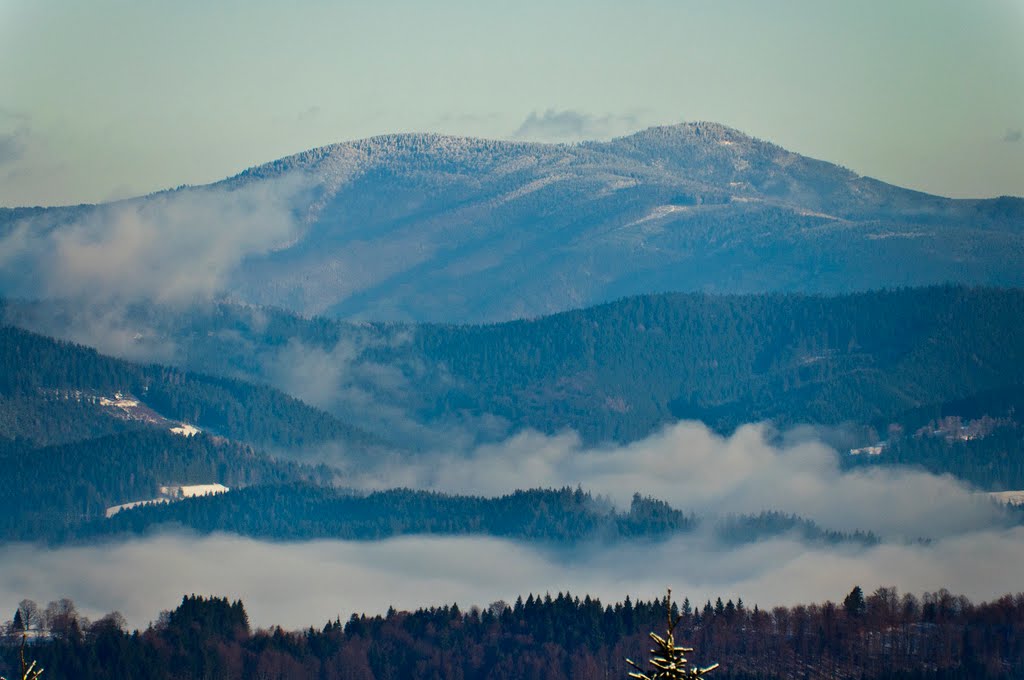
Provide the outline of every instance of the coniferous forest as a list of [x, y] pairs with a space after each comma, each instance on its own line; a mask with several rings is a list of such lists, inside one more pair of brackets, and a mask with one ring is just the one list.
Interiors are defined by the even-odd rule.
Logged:
[[[242, 602], [216, 597], [186, 595], [176, 609], [163, 613], [145, 630], [128, 632], [116, 612], [91, 623], [76, 616], [73, 602], [54, 607], [47, 637], [34, 640], [28, 651], [50, 677], [86, 680], [215, 678], [260, 680], [414, 678], [578, 680], [627, 677], [626, 658], [646, 659], [649, 631], [665, 631], [666, 600], [608, 603], [561, 593], [528, 596], [511, 603], [497, 601], [485, 607], [460, 608], [457, 604], [369, 616], [360, 613], [297, 632], [278, 628], [252, 630]], [[673, 602], [672, 613], [681, 617], [675, 635], [696, 650], [688, 659], [699, 664], [720, 663], [713, 676], [727, 680], [763, 680], [789, 678], [861, 678], [865, 680], [1011, 680], [1024, 674], [1024, 593], [978, 604], [943, 590], [918, 597], [883, 587], [866, 594], [858, 585], [838, 601], [766, 608], [742, 601]], [[0, 672], [8, 674], [16, 667], [16, 630], [3, 648]]]

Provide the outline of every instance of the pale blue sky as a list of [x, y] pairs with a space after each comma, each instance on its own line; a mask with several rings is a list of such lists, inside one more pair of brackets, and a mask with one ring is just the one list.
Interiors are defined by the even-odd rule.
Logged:
[[735, 0], [519, 0], [505, 3], [463, 0], [326, 2], [319, 1], [0, 0], [0, 206], [106, 200], [181, 184], [213, 181], [252, 165], [315, 146], [387, 132], [430, 131], [490, 137], [559, 140], [609, 137], [651, 125], [693, 120], [715, 120], [790, 148], [900, 185], [952, 196], [1024, 195], [1024, 0], [860, 0], [856, 2]]

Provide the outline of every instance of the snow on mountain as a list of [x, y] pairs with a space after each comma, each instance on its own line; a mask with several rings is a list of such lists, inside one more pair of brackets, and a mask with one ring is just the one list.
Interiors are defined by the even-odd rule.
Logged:
[[[249, 249], [236, 258], [206, 256], [210, 267], [223, 266], [199, 293], [217, 292], [234, 301], [276, 306], [303, 313], [384, 320], [488, 321], [535, 316], [630, 295], [667, 290], [836, 292], [948, 281], [1008, 285], [1024, 284], [1024, 199], [953, 200], [894, 187], [825, 162], [807, 158], [713, 122], [652, 128], [614, 141], [556, 144], [512, 142], [423, 134], [388, 135], [314, 149], [258, 166], [211, 186], [177, 191], [186, 200], [191, 192], [223, 192], [226, 197], [289, 180], [302, 189], [287, 194], [287, 211], [297, 224], [285, 230], [262, 225], [273, 239], [233, 238], [199, 242], [197, 252], [228, 250], [235, 242]], [[8, 276], [0, 276], [0, 293], [18, 293], [19, 269], [34, 264], [13, 256]], [[76, 209], [55, 209], [45, 222], [47, 230], [74, 228]], [[0, 236], [27, 238], [12, 227], [14, 210], [0, 214]], [[267, 210], [235, 210], [246, 220]], [[215, 222], [194, 237], [228, 227]]]

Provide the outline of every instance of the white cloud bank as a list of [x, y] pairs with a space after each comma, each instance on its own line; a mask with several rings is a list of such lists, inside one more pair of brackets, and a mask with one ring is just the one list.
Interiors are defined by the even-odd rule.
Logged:
[[11, 612], [24, 596], [44, 602], [68, 595], [90, 617], [120, 609], [133, 627], [144, 626], [162, 610], [175, 607], [185, 593], [208, 593], [243, 599], [254, 625], [296, 629], [355, 612], [381, 613], [390, 605], [403, 609], [454, 602], [483, 605], [500, 598], [510, 601], [520, 594], [566, 591], [597, 596], [606, 601], [620, 600], [626, 595], [648, 599], [662, 595], [666, 586], [698, 603], [713, 597], [742, 597], [748, 604], [766, 606], [842, 598], [855, 583], [868, 590], [889, 585], [914, 594], [945, 587], [979, 601], [1022, 589], [1019, 566], [1024, 560], [1024, 528], [951, 537], [928, 545], [883, 545], [870, 548], [815, 549], [785, 538], [728, 549], [719, 547], [698, 536], [681, 537], [639, 550], [634, 546], [584, 548], [564, 554], [493, 538], [407, 537], [371, 543], [332, 541], [272, 543], [225, 535], [203, 537], [168, 535], [100, 546], [47, 549], [20, 544], [0, 548], [0, 606]]
[[0, 546], [0, 612], [26, 596], [44, 602], [68, 595], [93, 617], [114, 609], [124, 612], [132, 626], [143, 626], [191, 592], [242, 598], [255, 625], [299, 628], [356, 612], [383, 612], [390, 604], [402, 609], [456, 602], [465, 606], [531, 593], [570, 591], [613, 601], [629, 595], [646, 599], [659, 596], [668, 585], [697, 603], [713, 597], [739, 597], [763, 607], [842, 598], [855, 583], [868, 590], [888, 585], [913, 594], [945, 588], [980, 601], [1023, 589], [1019, 566], [1024, 560], [1024, 527], [1001, 528], [1002, 512], [951, 478], [901, 469], [840, 470], [834, 451], [817, 442], [775, 445], [766, 425], [746, 425], [729, 438], [716, 435], [699, 423], [683, 422], [630, 446], [585, 449], [574, 434], [550, 437], [529, 433], [464, 454], [429, 455], [406, 465], [387, 465], [356, 480], [368, 486], [408, 485], [490, 495], [517, 488], [581, 483], [625, 502], [634, 489], [663, 498], [677, 506], [707, 512], [754, 512], [768, 508], [800, 513], [833, 528], [886, 530], [891, 536], [931, 535], [931, 543], [889, 541], [872, 547], [807, 545], [788, 535], [741, 546], [724, 546], [703, 530], [652, 544], [589, 545], [555, 549], [488, 537], [410, 536], [375, 542], [327, 541], [272, 543], [237, 536], [169, 534], [94, 546], [47, 548], [24, 545]]
[[387, 488], [402, 486], [490, 496], [525, 488], [574, 486], [605, 494], [625, 506], [636, 491], [670, 502], [675, 507], [700, 513], [758, 513], [766, 509], [795, 513], [817, 521], [834, 530], [870, 530], [894, 538], [933, 538], [991, 527], [1000, 520], [1003, 511], [950, 476], [938, 476], [908, 468], [874, 467], [856, 470], [842, 470], [836, 452], [819, 441], [805, 441], [793, 444], [773, 444], [769, 426], [762, 424], [742, 426], [732, 436], [720, 436], [698, 421], [679, 422], [632, 445], [586, 449], [574, 432], [550, 437], [536, 432], [523, 433], [501, 443], [482, 446], [468, 454], [444, 453], [419, 457], [371, 470], [353, 469], [340, 482], [363, 488]]
[[[296, 201], [308, 187], [304, 179], [296, 174], [228, 189], [222, 186], [196, 188], [154, 195], [146, 198], [23, 219], [0, 238], [0, 265], [7, 273], [0, 277], [5, 294], [31, 298], [60, 298], [104, 305], [142, 301], [178, 305], [207, 299], [221, 292], [229, 276], [246, 256], [262, 254], [286, 245], [297, 236]], [[55, 224], [50, 221], [68, 219], [70, 223]]]

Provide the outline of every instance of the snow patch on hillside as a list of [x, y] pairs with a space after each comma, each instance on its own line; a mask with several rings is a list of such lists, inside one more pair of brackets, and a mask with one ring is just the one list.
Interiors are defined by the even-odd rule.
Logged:
[[693, 209], [693, 206], [688, 206], [669, 204], [665, 205], [657, 206], [646, 215], [623, 226], [623, 228], [636, 226], [647, 222], [664, 218], [674, 213], [689, 211]]
[[166, 485], [159, 488], [160, 495], [156, 498], [134, 501], [113, 506], [106, 508], [105, 514], [106, 518], [111, 518], [120, 511], [142, 506], [170, 503], [186, 499], [225, 493], [229, 491], [228, 487], [218, 483], [210, 484], [182, 485]]
[[120, 511], [142, 506], [169, 503], [170, 501], [165, 498], [157, 498], [151, 499], [130, 502], [109, 507], [105, 510], [105, 515], [108, 519]]
[[555, 174], [539, 178], [524, 185], [496, 199], [494, 205], [501, 205], [537, 191], [556, 182], [564, 181], [570, 178], [570, 175], [564, 174]]

